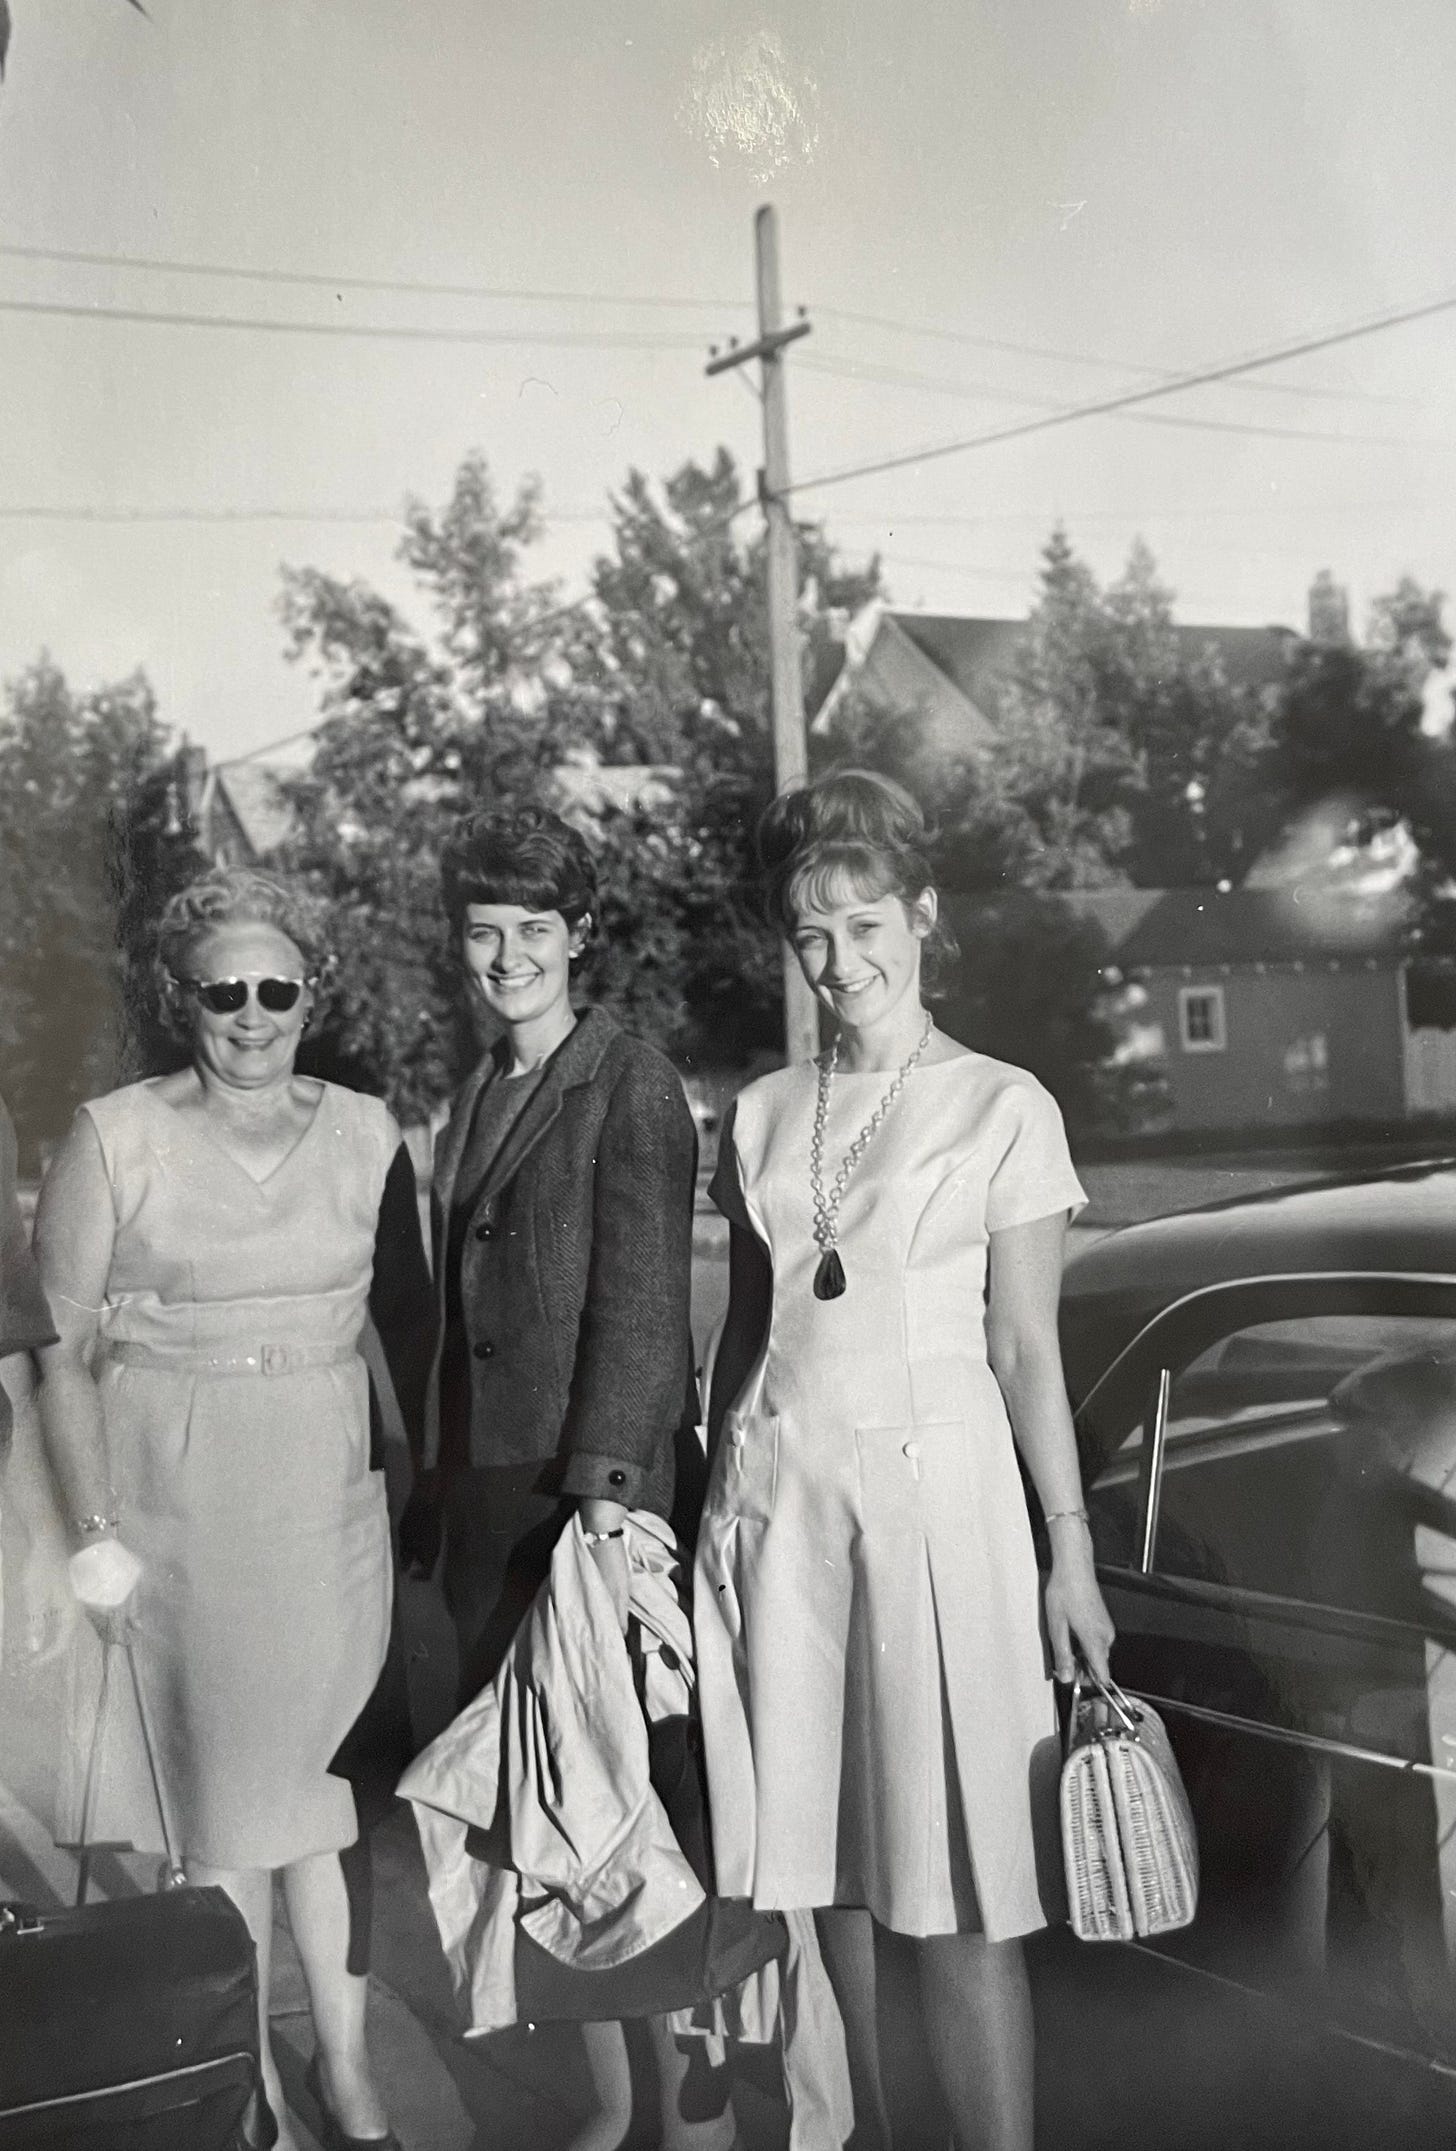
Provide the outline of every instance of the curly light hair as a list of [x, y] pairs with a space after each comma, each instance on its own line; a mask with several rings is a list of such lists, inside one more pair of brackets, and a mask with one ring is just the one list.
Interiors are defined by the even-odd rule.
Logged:
[[178, 991], [192, 949], [217, 929], [233, 924], [266, 925], [288, 937], [299, 949], [316, 1002], [334, 972], [335, 960], [328, 940], [325, 908], [312, 894], [280, 874], [250, 867], [218, 866], [178, 891], [165, 906], [155, 928], [155, 974], [163, 1016], [174, 1030], [185, 1030], [184, 1009]]

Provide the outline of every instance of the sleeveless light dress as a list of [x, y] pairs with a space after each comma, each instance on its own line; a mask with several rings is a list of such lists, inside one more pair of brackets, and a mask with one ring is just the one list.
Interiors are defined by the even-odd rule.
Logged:
[[[1056, 1102], [1028, 1073], [977, 1054], [917, 1067], [849, 1182], [838, 1231], [848, 1288], [839, 1300], [817, 1301], [809, 1158], [817, 1084], [812, 1063], [769, 1074], [738, 1096], [713, 1194], [732, 1222], [751, 1228], [773, 1261], [773, 1307], [769, 1338], [717, 1446], [699, 1541], [696, 1593], [699, 1676], [719, 1890], [771, 1909], [866, 1906], [886, 1928], [912, 1935], [978, 1930], [997, 1940], [1034, 1930], [1062, 1912], [1056, 1807], [1059, 1749], [1029, 1514], [1002, 1395], [986, 1360], [984, 1312], [989, 1234], [1082, 1204]], [[884, 1094], [887, 1076], [836, 1075], [825, 1140], [825, 1182]]]
[[[313, 1119], [293, 1151], [261, 1182], [164, 1098], [154, 1081], [129, 1086], [83, 1107], [100, 1141], [115, 1214], [115, 1240], [95, 1364], [121, 1535], [145, 1566], [130, 1608], [136, 1659], [158, 1745], [162, 1784], [180, 1851], [220, 1868], [272, 1868], [355, 1840], [353, 1792], [328, 1764], [372, 1692], [386, 1653], [393, 1572], [382, 1474], [369, 1469], [368, 1375], [357, 1350], [367, 1308], [380, 1200], [395, 1144], [382, 1102], [325, 1084]], [[162, 1850], [124, 1665], [113, 1652], [93, 1793], [91, 1838]], [[101, 1648], [88, 1626], [78, 1647], [64, 1825], [74, 1842], [100, 1692]]]

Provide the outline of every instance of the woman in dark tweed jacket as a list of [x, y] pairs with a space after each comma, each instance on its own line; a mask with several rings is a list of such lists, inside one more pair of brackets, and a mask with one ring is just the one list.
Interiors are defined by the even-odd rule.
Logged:
[[444, 1517], [444, 1586], [460, 1639], [462, 1702], [491, 1679], [547, 1571], [554, 1542], [578, 1504], [598, 1562], [621, 1604], [627, 1587], [620, 1529], [632, 1507], [672, 1517], [679, 1452], [697, 1444], [689, 1294], [697, 1135], [675, 1070], [657, 1050], [624, 1034], [602, 1010], [572, 1008], [570, 975], [592, 936], [597, 899], [594, 861], [580, 834], [542, 808], [468, 817], [454, 832], [441, 867], [445, 906], [469, 987], [502, 1028], [498, 1041], [462, 1087], [435, 1151], [434, 1232], [441, 1340], [428, 1403], [424, 1486]]
[[[629, 1586], [622, 1528], [632, 1508], [679, 1521], [690, 1544], [702, 1482], [689, 1311], [697, 1136], [676, 1071], [655, 1049], [624, 1034], [602, 1010], [571, 1006], [571, 972], [592, 936], [598, 903], [594, 861], [580, 834], [542, 808], [469, 816], [454, 832], [442, 864], [443, 899], [469, 987], [502, 1028], [499, 1040], [462, 1088], [435, 1151], [434, 1238], [442, 1343], [433, 1379], [420, 1489], [407, 1513], [405, 1551], [431, 1559], [431, 1515], [444, 1523], [443, 1586], [459, 1638], [462, 1702], [492, 1678], [547, 1574], [555, 1542], [578, 1507], [596, 1561], [625, 1621]], [[616, 2025], [584, 2026], [600, 2110], [573, 2141], [576, 2151], [605, 2151], [625, 2135], [632, 2111], [625, 2042]], [[683, 2065], [665, 2025], [654, 2019], [668, 2144], [720, 2141], [727, 2113], [707, 2140], [677, 2110]]]

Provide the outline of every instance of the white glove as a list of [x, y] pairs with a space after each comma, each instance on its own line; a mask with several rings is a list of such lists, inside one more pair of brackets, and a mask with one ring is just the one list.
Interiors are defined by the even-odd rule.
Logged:
[[124, 1604], [140, 1579], [143, 1565], [118, 1539], [104, 1539], [88, 1545], [70, 1557], [68, 1571], [72, 1589], [82, 1605], [93, 1610], [112, 1610]]

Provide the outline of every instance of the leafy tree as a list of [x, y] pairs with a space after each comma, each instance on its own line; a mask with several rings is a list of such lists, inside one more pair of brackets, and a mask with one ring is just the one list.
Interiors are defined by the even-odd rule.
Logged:
[[1104, 591], [1058, 529], [1045, 547], [1040, 592], [1020, 651], [996, 694], [993, 738], [952, 763], [926, 749], [918, 711], [852, 703], [835, 722], [834, 758], [864, 760], [906, 782], [946, 829], [942, 863], [953, 887], [982, 889], [1056, 889], [1213, 881], [1232, 872], [1264, 835], [1252, 772], [1266, 749], [1267, 717], [1254, 697], [1231, 689], [1211, 651], [1190, 656], [1148, 549], [1136, 544], [1121, 578]]
[[[1159, 581], [1151, 552], [1139, 540], [1120, 579], [1104, 592], [1059, 529], [1044, 550], [1040, 593], [999, 707], [996, 738], [989, 749], [964, 850], [1023, 886], [1070, 888], [1127, 883], [1148, 886], [1212, 881], [1232, 872], [1259, 834], [1249, 813], [1256, 797], [1244, 775], [1264, 752], [1263, 715], [1251, 697], [1232, 690], [1211, 651], [1190, 658], [1174, 621], [1172, 593]], [[1000, 835], [988, 844], [988, 821]]]
[[151, 1011], [149, 931], [159, 904], [201, 864], [180, 809], [180, 772], [143, 675], [78, 695], [52, 661], [44, 657], [7, 687], [0, 722], [0, 1079], [29, 1157], [63, 1132], [77, 1104], [149, 1063], [161, 1043]]
[[1052, 892], [1011, 891], [949, 898], [946, 911], [960, 942], [961, 958], [938, 1018], [952, 1034], [981, 1051], [1029, 1069], [1052, 1089], [1073, 1127], [1085, 1127], [1117, 1112], [1105, 1064], [1116, 1030], [1101, 1012], [1099, 966], [1106, 956], [1100, 929], [1077, 917], [1064, 898]]
[[[774, 788], [769, 689], [770, 667], [761, 538], [741, 538], [742, 485], [732, 457], [722, 449], [709, 467], [690, 462], [665, 482], [658, 499], [643, 474], [634, 470], [614, 502], [612, 552], [597, 562], [593, 584], [599, 604], [586, 661], [611, 705], [609, 754], [668, 766], [679, 773], [672, 873], [678, 887], [673, 907], [685, 949], [679, 1047], [725, 1060], [776, 1047], [782, 1037], [778, 956], [758, 905], [752, 832]], [[837, 615], [856, 610], [880, 592], [878, 560], [859, 571], [846, 568], [816, 525], [799, 527], [800, 625], [806, 679], [825, 669]]]
[[528, 487], [502, 512], [481, 458], [469, 458], [441, 515], [411, 502], [399, 553], [414, 572], [436, 629], [433, 642], [366, 583], [336, 579], [312, 568], [285, 569], [281, 608], [292, 659], [309, 663], [319, 679], [324, 717], [308, 774], [284, 784], [300, 823], [287, 857], [333, 904], [340, 964], [328, 1038], [344, 1069], [385, 1086], [401, 1112], [422, 1115], [454, 1085], [463, 1053], [455, 976], [438, 917], [438, 863], [445, 829], [467, 806], [537, 788], [562, 743], [551, 711], [532, 713], [515, 651], [547, 607], [546, 594], [525, 584], [521, 555], [538, 530], [535, 494]]
[[[757, 543], [742, 543], [732, 516], [740, 489], [731, 459], [721, 454], [709, 470], [689, 463], [656, 495], [637, 472], [612, 504], [612, 546], [594, 568], [594, 604], [562, 608], [553, 587], [530, 578], [526, 556], [540, 524], [534, 488], [499, 506], [483, 458], [468, 457], [441, 512], [411, 504], [400, 554], [413, 572], [427, 625], [420, 628], [370, 587], [305, 569], [286, 570], [282, 606], [292, 656], [315, 669], [326, 714], [310, 772], [288, 785], [301, 825], [290, 860], [334, 900], [342, 960], [331, 1040], [352, 1070], [382, 1084], [404, 1113], [424, 1113], [456, 1082], [473, 1041], [461, 1031], [457, 977], [438, 914], [438, 859], [447, 825], [468, 806], [556, 793], [556, 772], [571, 765], [650, 765], [657, 780], [635, 806], [591, 805], [585, 815], [603, 870], [603, 932], [583, 984], [632, 1027], [686, 1057], [732, 1058], [778, 1038], [777, 957], [752, 895], [751, 829], [772, 788], [765, 624]], [[876, 579], [844, 575], [813, 532], [804, 546], [806, 624], [812, 649], [827, 641], [826, 608], [864, 601]]]

